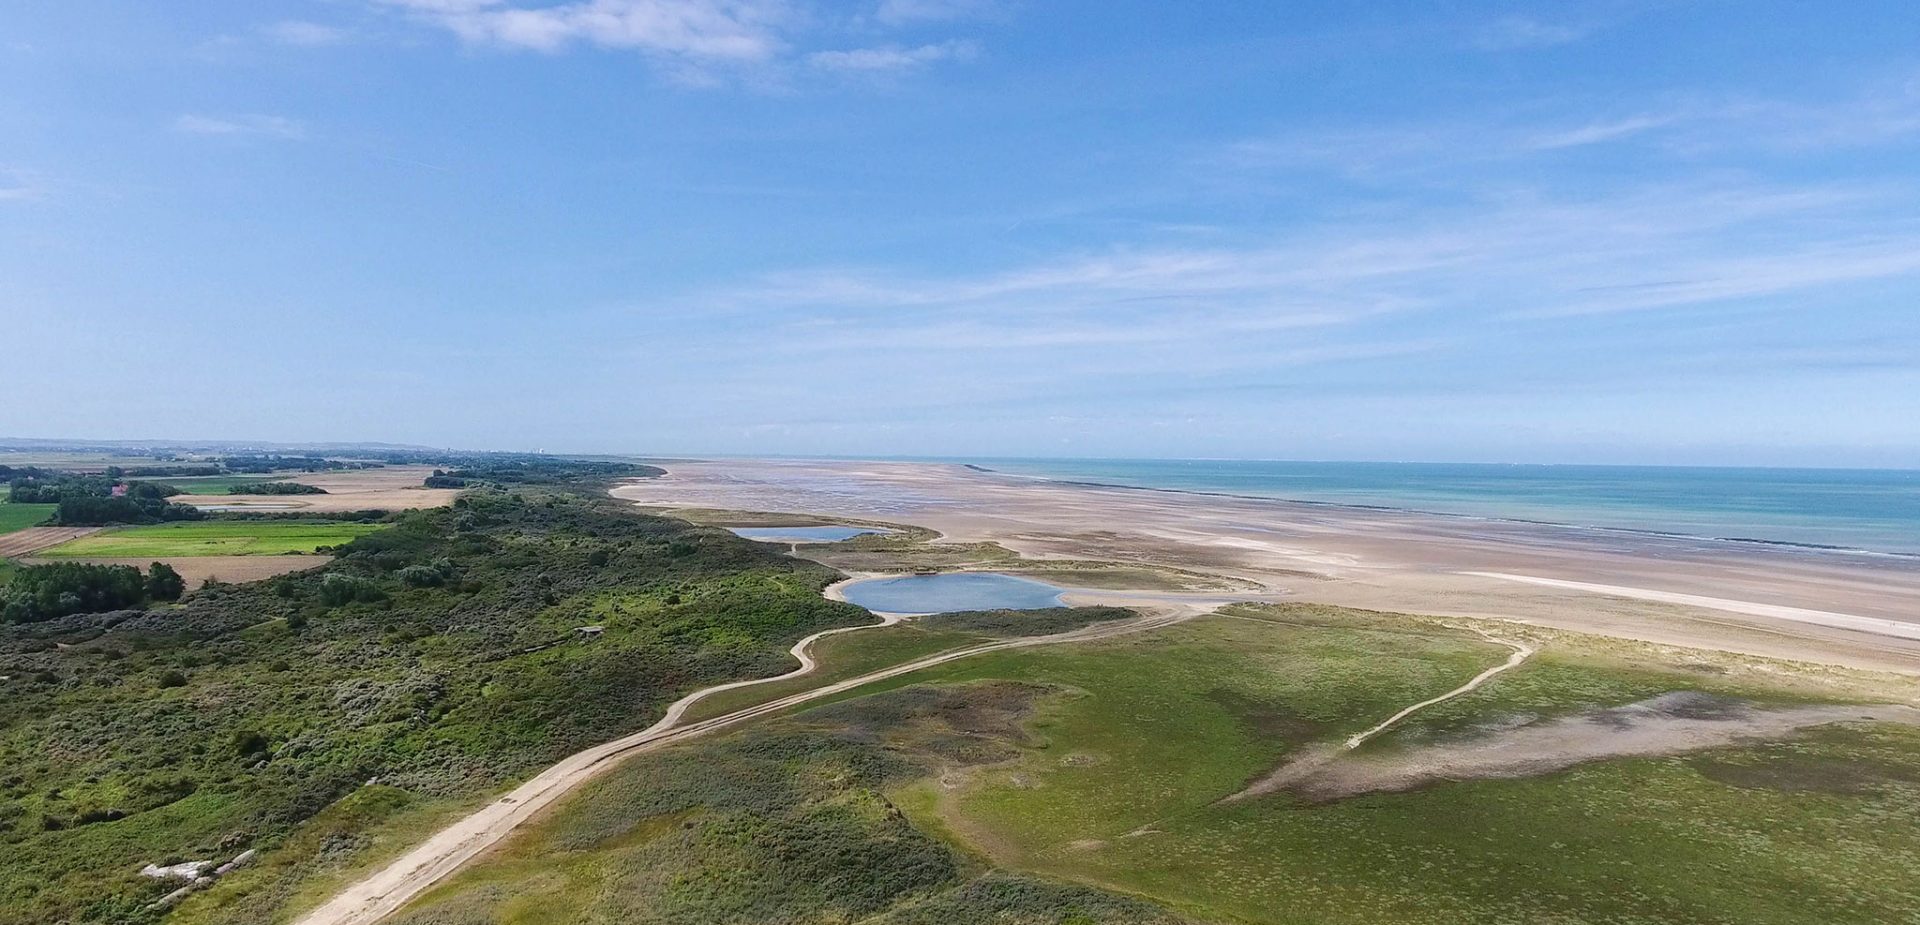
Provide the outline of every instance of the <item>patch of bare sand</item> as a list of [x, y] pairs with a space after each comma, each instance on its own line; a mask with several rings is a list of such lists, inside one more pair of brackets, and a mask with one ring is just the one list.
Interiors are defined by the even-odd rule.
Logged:
[[1689, 691], [1676, 691], [1638, 702], [1560, 718], [1494, 728], [1462, 738], [1413, 746], [1394, 752], [1367, 755], [1329, 746], [1305, 752], [1228, 800], [1239, 800], [1283, 791], [1315, 803], [1367, 794], [1406, 791], [1437, 783], [1475, 779], [1532, 777], [1603, 759], [1670, 756], [1745, 742], [1779, 739], [1812, 727], [1851, 722], [1893, 722], [1920, 726], [1920, 709], [1902, 705], [1824, 705], [1763, 709], [1746, 701]]
[[432, 467], [396, 466], [373, 469], [303, 473], [274, 479], [311, 485], [324, 489], [327, 495], [226, 495], [180, 496], [172, 500], [203, 507], [255, 509], [267, 512], [298, 513], [329, 513], [368, 510], [396, 510], [429, 508], [450, 505], [458, 494], [458, 489], [430, 489], [423, 486], [425, 478], [432, 474]]
[[[146, 557], [110, 557], [75, 559], [63, 558], [56, 561], [111, 565], [128, 565], [144, 569], [156, 561], [163, 562], [174, 568], [185, 580], [189, 590], [197, 589], [211, 580], [233, 583], [250, 582], [317, 567], [331, 561], [331, 557], [323, 555], [248, 555], [242, 556]], [[44, 564], [52, 560], [21, 560], [27, 564]]]
[[[940, 532], [945, 543], [996, 543], [1029, 559], [1093, 560], [1218, 575], [1310, 602], [1400, 612], [1512, 620], [1645, 642], [1920, 675], [1920, 640], [1862, 630], [1878, 621], [1920, 625], [1920, 561], [1726, 542], [1217, 495], [1090, 486], [1020, 478], [948, 464], [850, 461], [728, 460], [666, 463], [667, 475], [618, 487], [614, 495], [655, 507], [780, 511], [918, 525]], [[1491, 574], [1536, 576], [1570, 584], [1553, 586], [1520, 583]], [[1580, 585], [1645, 590], [1638, 597], [1597, 593]]]

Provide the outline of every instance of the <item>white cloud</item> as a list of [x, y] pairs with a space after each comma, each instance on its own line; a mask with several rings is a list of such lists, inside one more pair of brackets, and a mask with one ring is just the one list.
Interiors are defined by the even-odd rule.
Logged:
[[174, 120], [173, 127], [175, 131], [187, 134], [218, 136], [255, 136], [276, 138], [286, 140], [298, 140], [306, 137], [305, 124], [282, 116], [258, 115], [211, 116], [185, 113]]
[[382, 0], [390, 6], [404, 8], [447, 29], [469, 43], [556, 52], [578, 43], [608, 48], [630, 49], [693, 60], [753, 62], [773, 58], [785, 45], [778, 30], [795, 16], [783, 0], [583, 0], [555, 5], [526, 6], [499, 0]]
[[881, 0], [873, 17], [881, 23], [892, 25], [901, 25], [925, 22], [950, 21], [980, 17], [993, 12], [995, 5], [991, 0]]
[[13, 201], [25, 201], [39, 199], [42, 194], [41, 185], [28, 172], [12, 168], [0, 167], [0, 202]]
[[977, 47], [970, 42], [949, 42], [909, 48], [891, 46], [815, 52], [807, 56], [808, 63], [817, 68], [837, 71], [858, 72], [878, 72], [911, 70], [936, 62], [948, 60], [966, 60], [977, 54]]
[[289, 20], [268, 25], [262, 29], [262, 33], [271, 40], [280, 44], [305, 47], [316, 47], [340, 44], [350, 36], [346, 30], [322, 24], [297, 20]]
[[1619, 140], [1673, 124], [1678, 117], [1662, 115], [1638, 115], [1625, 118], [1594, 122], [1573, 129], [1551, 132], [1534, 137], [1527, 146], [1537, 150], [1549, 150], [1585, 146]]
[[1497, 20], [1484, 27], [1474, 38], [1474, 45], [1484, 50], [1497, 51], [1551, 47], [1576, 42], [1597, 31], [1597, 27], [1590, 24], [1552, 23], [1521, 16], [1512, 16]]

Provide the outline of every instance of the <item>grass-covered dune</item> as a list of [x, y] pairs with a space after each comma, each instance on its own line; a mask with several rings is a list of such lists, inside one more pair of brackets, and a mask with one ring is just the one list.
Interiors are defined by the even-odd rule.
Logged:
[[734, 736], [639, 757], [578, 793], [481, 864], [441, 885], [394, 918], [393, 925], [557, 925], [590, 922], [690, 925], [776, 923], [862, 923], [881, 925], [1171, 925], [1182, 920], [1149, 903], [1101, 890], [1000, 872], [909, 820], [887, 795], [914, 780], [1017, 758], [1022, 720], [1048, 688], [1027, 684], [991, 683], [937, 688], [915, 687], [817, 710]]
[[[818, 595], [834, 573], [718, 531], [632, 513], [617, 504], [533, 489], [526, 498], [482, 491], [447, 509], [411, 513], [342, 547], [338, 559], [322, 569], [249, 585], [214, 586], [165, 609], [75, 616], [0, 631], [0, 853], [0, 923], [157, 922], [146, 905], [178, 885], [137, 876], [144, 863], [228, 858], [246, 848], [262, 849], [261, 858], [168, 914], [174, 922], [270, 922], [296, 897], [324, 893], [330, 877], [422, 835], [432, 823], [571, 751], [647, 726], [681, 692], [721, 680], [780, 673], [792, 667], [785, 649], [807, 632], [870, 620], [863, 611]], [[606, 627], [598, 640], [571, 632], [586, 623]]]
[[[1050, 686], [1023, 727], [1028, 735], [1011, 761], [907, 785], [889, 796], [924, 829], [949, 832], [1008, 870], [1118, 888], [1206, 921], [1388, 925], [1395, 923], [1876, 923], [1920, 921], [1920, 753], [1920, 728], [1901, 722], [1852, 721], [1662, 756], [1612, 758], [1327, 800], [1277, 792], [1242, 801], [1227, 799], [1277, 767], [1328, 750], [1405, 706], [1452, 689], [1510, 653], [1453, 621], [1298, 606], [1243, 608], [1154, 633], [1083, 644], [995, 653], [951, 663], [881, 685], [1011, 683]], [[1617, 708], [1680, 692], [1724, 707], [1726, 717], [1848, 700], [1912, 700], [1910, 682], [1868, 678], [1852, 690], [1823, 670], [1488, 624], [1494, 632], [1528, 632], [1541, 653], [1474, 692], [1423, 711], [1329, 767], [1362, 771], [1420, 760], [1441, 750], [1571, 718], [1602, 742], [1623, 719]]]
[[[893, 679], [739, 733], [645, 755], [562, 801], [553, 812], [404, 910], [396, 925], [556, 925], [580, 922], [765, 925], [802, 922], [1048, 925], [1115, 922], [1318, 923], [1766, 923], [1911, 921], [1920, 905], [1906, 872], [1920, 864], [1920, 728], [1862, 720], [1658, 757], [1623, 757], [1326, 801], [1279, 792], [1240, 801], [1229, 798], [1282, 763], [1320, 754], [1406, 705], [1454, 688], [1510, 651], [1455, 621], [1294, 605], [1244, 608], [1155, 632], [982, 655]], [[1817, 672], [1510, 626], [1542, 652], [1488, 685], [1417, 715], [1341, 760], [1369, 768], [1458, 742], [1572, 716], [1593, 716], [1594, 737], [1630, 720], [1607, 710], [1683, 691], [1718, 705], [1704, 715], [1725, 718], [1876, 696], [1876, 678], [1850, 691]], [[938, 617], [851, 639], [840, 645], [932, 646], [978, 633], [1022, 635], [1021, 614], [1001, 612]], [[1098, 611], [1029, 613], [1041, 623], [1082, 623]]]

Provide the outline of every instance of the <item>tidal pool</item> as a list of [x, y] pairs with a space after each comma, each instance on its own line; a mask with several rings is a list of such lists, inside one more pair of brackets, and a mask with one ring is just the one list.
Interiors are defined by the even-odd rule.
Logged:
[[876, 528], [821, 525], [815, 526], [781, 527], [752, 527], [726, 528], [739, 536], [756, 541], [786, 543], [813, 543], [836, 542], [863, 535], [887, 533], [892, 531]]
[[923, 614], [983, 610], [1030, 610], [1064, 606], [1061, 596], [1065, 589], [1040, 581], [997, 573], [979, 572], [878, 578], [851, 583], [840, 590], [848, 601], [873, 611], [890, 613]]

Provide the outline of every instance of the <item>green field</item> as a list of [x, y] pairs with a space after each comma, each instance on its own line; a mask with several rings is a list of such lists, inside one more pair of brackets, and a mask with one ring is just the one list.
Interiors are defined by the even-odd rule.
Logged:
[[0, 503], [0, 535], [39, 525], [53, 516], [57, 506], [52, 504], [24, 504]]
[[319, 547], [345, 544], [355, 538], [385, 528], [382, 524], [335, 522], [239, 521], [200, 521], [113, 529], [83, 537], [37, 553], [46, 558], [159, 558], [190, 556], [272, 555], [315, 552]]
[[238, 476], [207, 476], [172, 478], [154, 477], [146, 480], [163, 482], [175, 486], [186, 494], [199, 496], [210, 495], [229, 495], [231, 488], [245, 486], [251, 483], [262, 483], [276, 480], [275, 477], [262, 475], [240, 475]]
[[[1506, 649], [1441, 621], [1298, 606], [1245, 609], [1150, 634], [978, 656], [896, 679], [742, 733], [640, 758], [572, 798], [494, 857], [433, 891], [399, 920], [406, 925], [598, 921], [699, 922], [1083, 922], [1160, 920], [1153, 905], [1096, 906], [1129, 894], [1196, 921], [1268, 923], [1872, 923], [1920, 920], [1920, 827], [1920, 728], [1863, 722], [1672, 757], [1601, 760], [1531, 777], [1453, 781], [1416, 790], [1310, 803], [1282, 792], [1237, 803], [1219, 802], [1302, 750], [1337, 742], [1405, 706], [1449, 689], [1505, 657]], [[1608, 707], [1682, 689], [1779, 704], [1832, 700], [1831, 674], [1532, 630], [1543, 653], [1484, 688], [1416, 716], [1357, 752], [1365, 762], [1497, 724]], [[878, 630], [867, 639], [894, 656], [918, 652], [908, 634]], [[971, 900], [984, 883], [1031, 900], [984, 908]], [[862, 637], [852, 633], [829, 652], [852, 657]]]

